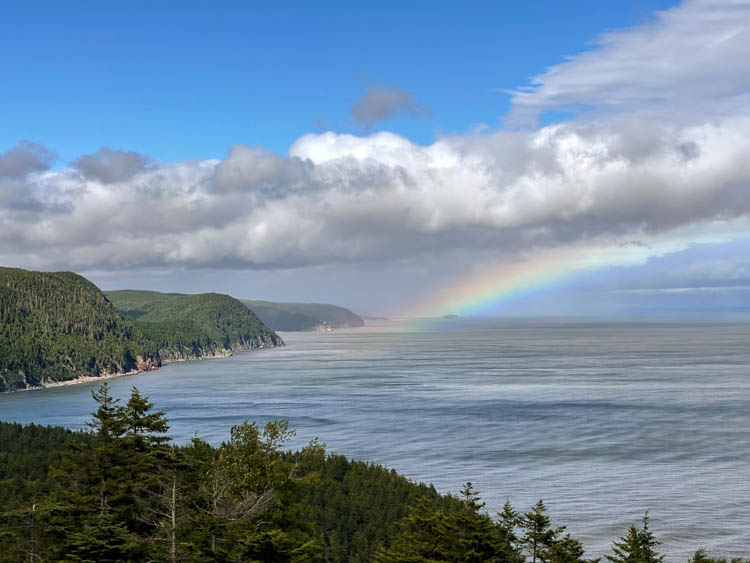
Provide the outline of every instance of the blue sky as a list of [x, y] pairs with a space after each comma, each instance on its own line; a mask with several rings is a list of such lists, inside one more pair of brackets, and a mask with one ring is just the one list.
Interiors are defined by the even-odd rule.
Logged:
[[414, 120], [399, 116], [374, 127], [397, 132], [423, 145], [446, 133], [463, 133], [482, 123], [495, 128], [509, 108], [509, 90], [528, 83], [531, 76], [581, 50], [602, 31], [635, 25], [653, 19], [653, 11], [674, 5], [674, 1], [584, 1], [574, 2], [381, 2], [370, 4], [343, 2], [289, 3], [201, 2], [75, 2], [4, 3], [0, 34], [0, 124], [0, 151], [11, 147], [22, 138], [38, 142], [60, 154], [60, 164], [103, 147], [140, 151], [158, 160], [173, 161], [194, 158], [223, 158], [228, 148], [239, 143], [263, 146], [282, 155], [299, 136], [325, 127], [336, 131], [362, 133], [350, 117], [351, 104], [373, 85], [400, 86], [432, 110], [432, 118]]
[[372, 313], [409, 314], [478, 286], [501, 294], [518, 272], [533, 272], [541, 290], [514, 303], [488, 303], [487, 313], [640, 315], [644, 312], [746, 313], [750, 302], [750, 92], [750, 6], [749, 0], [614, 1], [530, 2], [287, 3], [281, 4], [166, 2], [4, 3], [0, 34], [0, 264], [44, 270], [74, 269], [108, 289], [132, 287], [185, 292], [219, 291], [256, 299], [335, 302]]

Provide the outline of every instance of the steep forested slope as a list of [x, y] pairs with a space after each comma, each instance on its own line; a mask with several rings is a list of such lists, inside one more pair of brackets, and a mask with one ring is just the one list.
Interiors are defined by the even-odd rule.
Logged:
[[293, 331], [319, 330], [329, 328], [349, 328], [365, 326], [362, 318], [346, 308], [328, 304], [308, 303], [291, 303], [245, 300], [240, 301], [255, 312], [261, 320], [274, 330]]
[[12, 268], [0, 268], [0, 391], [20, 389], [87, 376], [95, 376], [156, 367], [159, 362], [156, 346], [135, 329], [131, 321], [122, 317], [94, 284], [73, 272], [35, 272]]
[[233, 350], [283, 345], [283, 341], [251, 311], [236, 299], [226, 295], [211, 293], [193, 295], [169, 294], [150, 291], [123, 290], [106, 292], [107, 296], [118, 310], [131, 319], [142, 333], [157, 344], [161, 358], [165, 360], [176, 360], [229, 354]]

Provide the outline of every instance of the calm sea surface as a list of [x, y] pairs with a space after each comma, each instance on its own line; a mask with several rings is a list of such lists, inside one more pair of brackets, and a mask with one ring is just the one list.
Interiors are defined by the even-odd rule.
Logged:
[[[403, 332], [397, 323], [329, 333], [285, 333], [286, 348], [246, 352], [227, 359], [171, 364], [154, 373], [110, 380], [115, 395], [125, 397], [134, 384], [170, 417], [171, 434], [182, 443], [195, 434], [216, 444], [227, 437], [230, 426], [245, 419], [261, 422], [287, 417], [298, 434], [294, 448], [318, 436], [332, 451], [385, 464], [415, 480], [431, 482], [441, 491], [458, 491], [462, 483], [471, 479], [493, 513], [508, 499], [522, 509], [543, 498], [554, 521], [565, 524], [586, 545], [588, 554], [600, 554], [648, 509], [655, 530], [671, 560], [684, 559], [701, 545], [713, 553], [750, 556], [750, 325], [542, 324], [504, 324], [497, 322], [446, 321], [416, 332]], [[94, 405], [89, 394], [96, 384], [0, 395], [0, 420], [82, 427]]]

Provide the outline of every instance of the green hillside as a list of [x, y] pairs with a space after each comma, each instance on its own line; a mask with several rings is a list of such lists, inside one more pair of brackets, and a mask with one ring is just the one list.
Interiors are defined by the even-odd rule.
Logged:
[[156, 346], [139, 332], [130, 320], [123, 318], [93, 283], [72, 272], [35, 272], [11, 268], [0, 268], [0, 391], [16, 390], [88, 376], [96, 376], [157, 367], [159, 360]]
[[365, 326], [362, 318], [346, 308], [328, 304], [308, 303], [290, 303], [247, 300], [240, 301], [255, 312], [262, 321], [274, 330], [293, 331], [319, 330], [329, 328], [351, 328]]
[[147, 337], [156, 343], [162, 360], [177, 360], [201, 357], [226, 355], [235, 350], [283, 345], [283, 341], [251, 311], [237, 300], [227, 295], [211, 293], [191, 295], [161, 293], [152, 291], [122, 290], [104, 293], [119, 311], [134, 322], [135, 326]]

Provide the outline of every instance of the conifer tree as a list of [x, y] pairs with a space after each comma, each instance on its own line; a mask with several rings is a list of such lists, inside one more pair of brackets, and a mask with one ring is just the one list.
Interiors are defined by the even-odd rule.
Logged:
[[526, 561], [522, 553], [519, 539], [516, 533], [516, 528], [520, 523], [521, 517], [506, 498], [502, 511], [497, 514], [498, 520], [496, 525], [501, 539], [507, 546], [508, 551], [512, 558], [518, 562]]
[[113, 563], [132, 560], [132, 553], [128, 545], [131, 539], [124, 525], [118, 521], [108, 509], [104, 508], [92, 519], [79, 530], [70, 532], [65, 551], [65, 560], [78, 563]]
[[381, 546], [376, 553], [374, 560], [377, 563], [396, 563], [401, 562], [424, 563], [435, 561], [455, 561], [455, 539], [457, 534], [455, 526], [446, 513], [431, 506], [426, 498], [421, 498], [415, 506], [410, 507], [408, 515], [400, 524], [400, 532], [394, 539], [390, 548], [386, 549]]
[[631, 525], [626, 535], [613, 542], [612, 551], [613, 555], [605, 555], [606, 558], [613, 563], [660, 563], [665, 557], [657, 553], [656, 549], [660, 543], [655, 537], [649, 528], [649, 522], [648, 511], [644, 515], [641, 528]]
[[5, 534], [12, 540], [10, 548], [0, 552], [4, 560], [21, 560], [32, 563], [48, 560], [46, 556], [57, 537], [68, 533], [67, 529], [60, 525], [61, 517], [65, 520], [65, 508], [59, 505], [46, 502], [34, 503], [27, 507], [0, 513], [0, 539]]
[[65, 540], [71, 553], [84, 553], [86, 537], [96, 544], [98, 534], [112, 524], [128, 536], [122, 546], [127, 546], [128, 557], [136, 560], [145, 558], [149, 548], [148, 540], [155, 528], [149, 516], [157, 499], [159, 477], [169, 462], [165, 433], [168, 427], [163, 412], [153, 412], [153, 405], [134, 388], [126, 405], [121, 407], [118, 399], [112, 397], [106, 382], [92, 395], [98, 406], [89, 425], [93, 432], [92, 441], [72, 444], [62, 461], [62, 471], [57, 475], [65, 485], [59, 493], [62, 501], [71, 507], [79, 532]]
[[546, 513], [546, 507], [541, 498], [532, 508], [521, 517], [519, 524], [525, 531], [522, 543], [530, 554], [532, 563], [536, 563], [538, 559], [546, 561], [545, 551], [555, 543], [558, 537], [562, 532], [564, 528], [551, 528], [550, 519]]
[[[122, 412], [122, 421], [125, 427], [125, 434], [140, 447], [149, 448], [155, 448], [168, 442], [170, 438], [165, 435], [169, 428], [163, 411], [153, 411], [154, 404], [141, 394], [134, 385], [128, 401]], [[136, 442], [144, 442], [142, 444]]]
[[716, 560], [708, 556], [704, 548], [699, 548], [694, 554], [691, 559], [689, 559], [688, 563], [714, 563]]
[[532, 563], [539, 561], [546, 563], [585, 563], [583, 545], [568, 534], [564, 534], [565, 526], [552, 527], [550, 519], [546, 513], [546, 507], [541, 499], [533, 507], [520, 518], [519, 524], [526, 531], [520, 543], [527, 549], [531, 557]]
[[92, 413], [93, 420], [86, 423], [88, 427], [92, 429], [94, 433], [98, 443], [103, 444], [109, 443], [123, 435], [124, 431], [124, 424], [122, 408], [119, 404], [119, 400], [111, 396], [109, 387], [106, 381], [101, 384], [98, 390], [92, 391], [92, 397], [98, 405], [97, 410]]
[[505, 539], [499, 527], [493, 523], [489, 516], [479, 511], [485, 506], [469, 481], [461, 490], [459, 507], [456, 511], [445, 512], [430, 505], [426, 498], [421, 499], [416, 506], [410, 508], [408, 516], [400, 523], [400, 531], [389, 549], [381, 547], [376, 554], [375, 561], [379, 563], [448, 561], [457, 562], [466, 562], [519, 563], [520, 557]]
[[121, 443], [125, 429], [123, 417], [123, 408], [118, 404], [120, 400], [113, 397], [106, 382], [91, 394], [98, 406], [92, 414], [92, 420], [86, 424], [93, 430], [92, 440], [70, 442], [68, 450], [62, 458], [61, 470], [55, 473], [65, 486], [60, 490], [65, 502], [77, 508], [80, 513], [97, 513], [123, 503], [121, 475], [127, 459]]

